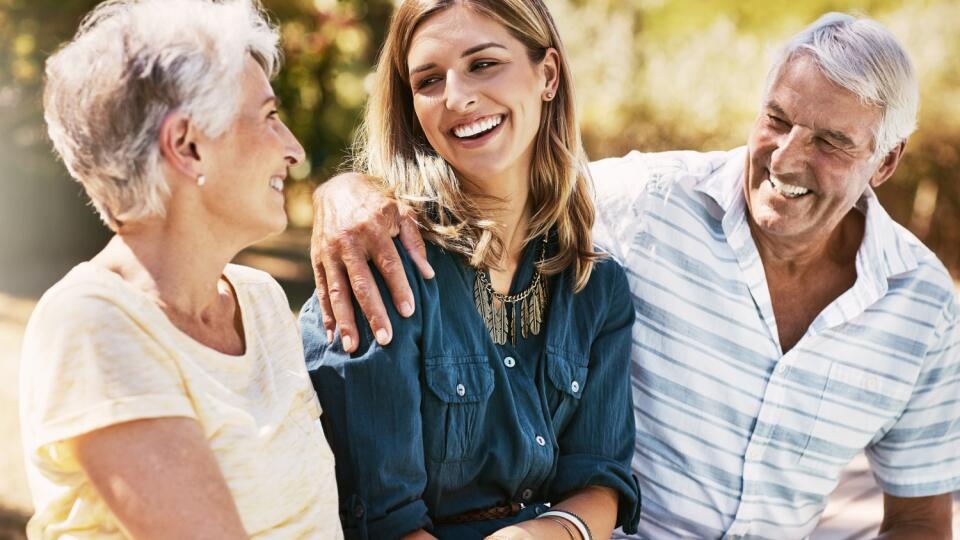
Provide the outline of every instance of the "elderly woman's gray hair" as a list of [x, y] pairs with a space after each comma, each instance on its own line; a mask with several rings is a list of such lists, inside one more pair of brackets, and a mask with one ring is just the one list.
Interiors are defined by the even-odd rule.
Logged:
[[83, 21], [75, 37], [47, 60], [44, 107], [49, 136], [71, 175], [81, 182], [104, 222], [115, 232], [121, 223], [164, 215], [169, 188], [162, 172], [158, 140], [161, 123], [173, 111], [183, 112], [209, 137], [221, 135], [234, 119], [239, 106], [238, 84], [247, 58], [252, 55], [270, 78], [276, 74], [280, 64], [279, 36], [256, 0], [110, 0], [97, 6]]
[[879, 159], [908, 137], [915, 130], [919, 101], [919, 87], [913, 66], [906, 52], [889, 30], [875, 21], [839, 13], [829, 13], [824, 15], [788, 42], [768, 73], [767, 88], [768, 92], [785, 64], [797, 54], [809, 55], [828, 79], [858, 96], [866, 103], [880, 107], [882, 114], [878, 125], [874, 127], [874, 159]]

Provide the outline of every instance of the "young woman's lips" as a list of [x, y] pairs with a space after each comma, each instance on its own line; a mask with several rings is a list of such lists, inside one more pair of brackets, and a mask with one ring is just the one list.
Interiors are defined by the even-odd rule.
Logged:
[[456, 144], [464, 148], [473, 149], [484, 145], [499, 133], [507, 121], [507, 116], [503, 114], [503, 117], [498, 125], [476, 138], [462, 138], [458, 137], [451, 132], [448, 135]]

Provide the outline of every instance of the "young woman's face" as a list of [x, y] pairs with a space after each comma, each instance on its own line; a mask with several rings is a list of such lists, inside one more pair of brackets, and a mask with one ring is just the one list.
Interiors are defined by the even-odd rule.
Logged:
[[429, 143], [464, 179], [479, 186], [499, 178], [528, 178], [534, 141], [540, 126], [542, 108], [547, 95], [552, 98], [556, 88], [558, 56], [555, 50], [549, 49], [544, 60], [537, 64], [531, 62], [526, 48], [501, 25], [460, 5], [456, 5], [425, 20], [414, 34], [407, 59], [415, 112]]

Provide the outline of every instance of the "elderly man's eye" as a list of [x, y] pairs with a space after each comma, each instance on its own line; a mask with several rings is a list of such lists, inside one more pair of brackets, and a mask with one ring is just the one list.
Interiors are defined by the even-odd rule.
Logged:
[[267, 114], [267, 118], [277, 118], [279, 114], [278, 110], [272, 110]]
[[785, 129], [790, 127], [789, 123], [783, 119], [774, 115], [767, 115], [769, 121], [776, 127]]

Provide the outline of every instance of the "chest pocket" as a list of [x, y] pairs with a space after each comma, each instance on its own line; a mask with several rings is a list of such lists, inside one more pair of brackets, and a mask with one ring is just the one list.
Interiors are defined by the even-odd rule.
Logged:
[[588, 377], [587, 359], [554, 351], [548, 350], [546, 354], [546, 374], [550, 384], [547, 387], [547, 396], [554, 432], [558, 434], [563, 431], [576, 409], [586, 386]]
[[425, 360], [425, 381], [429, 391], [423, 402], [423, 425], [424, 445], [428, 458], [436, 462], [458, 461], [468, 459], [480, 436], [487, 410], [487, 405], [494, 388], [493, 372], [484, 357], [457, 358], [457, 363], [450, 363], [450, 358]]
[[834, 362], [830, 369], [818, 406], [817, 413], [798, 463], [802, 467], [830, 474], [834, 473], [892, 426], [905, 407], [912, 391], [909, 385], [899, 383], [849, 365]]

